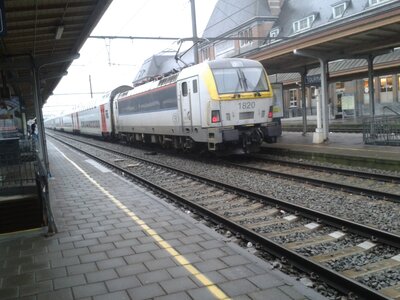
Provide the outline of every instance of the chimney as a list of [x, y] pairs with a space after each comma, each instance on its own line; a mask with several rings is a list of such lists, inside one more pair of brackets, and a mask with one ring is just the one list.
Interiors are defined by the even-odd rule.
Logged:
[[284, 0], [267, 0], [271, 13], [272, 16], [279, 16], [282, 4], [283, 5]]

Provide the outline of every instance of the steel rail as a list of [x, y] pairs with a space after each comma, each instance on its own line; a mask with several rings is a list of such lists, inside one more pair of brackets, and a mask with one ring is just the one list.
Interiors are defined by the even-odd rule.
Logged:
[[[363, 299], [387, 300], [391, 299], [372, 289], [354, 280], [344, 276], [337, 272], [327, 268], [299, 254], [280, 245], [273, 241], [222, 216], [176, 194], [156, 184], [155, 184], [140, 176], [132, 173], [127, 170], [106, 161], [79, 148], [69, 144], [59, 139], [55, 138], [62, 143], [120, 172], [124, 174], [132, 177], [146, 186], [151, 188], [167, 196], [177, 202], [191, 207], [205, 216], [210, 217], [216, 222], [222, 223], [234, 232], [240, 233], [248, 240], [260, 245], [264, 246], [267, 251], [280, 258], [284, 257], [298, 268], [308, 273], [315, 273], [325, 282], [339, 290], [345, 293], [353, 293], [359, 296]], [[189, 172], [183, 171], [184, 174], [193, 177], [198, 177], [197, 175], [193, 176]], [[166, 166], [169, 170], [177, 171], [177, 169]], [[148, 162], [146, 159], [138, 158], [134, 158]], [[114, 150], [102, 149], [107, 151], [114, 152]], [[254, 192], [249, 194], [263, 196], [255, 193]], [[232, 186], [226, 185], [222, 185], [230, 188]], [[204, 181], [211, 181], [205, 178]], [[219, 182], [213, 185], [220, 185]], [[158, 165], [158, 163], [149, 162]], [[245, 190], [237, 189], [243, 192]]]
[[295, 162], [278, 159], [273, 159], [260, 157], [260, 155], [252, 155], [251, 157], [257, 160], [264, 162], [269, 162], [278, 163], [287, 166], [292, 166], [292, 165], [307, 169], [322, 171], [327, 171], [338, 174], [345, 175], [353, 176], [357, 176], [361, 178], [394, 183], [400, 183], [400, 177], [398, 176], [382, 174], [370, 173], [363, 172], [358, 170], [342, 169], [342, 168], [322, 166], [305, 163], [299, 162]]
[[395, 202], [400, 202], [400, 195], [374, 190], [367, 189], [351, 185], [340, 183], [331, 182], [314, 178], [306, 177], [298, 175], [291, 174], [270, 170], [260, 169], [256, 167], [246, 166], [241, 165], [237, 163], [233, 163], [223, 162], [225, 163], [245, 170], [249, 170], [256, 171], [263, 174], [270, 174], [277, 177], [284, 178], [293, 179], [298, 181], [307, 183], [323, 187], [328, 187], [333, 189], [337, 189], [362, 195], [367, 196], [372, 196], [381, 198], [384, 200], [389, 200]]

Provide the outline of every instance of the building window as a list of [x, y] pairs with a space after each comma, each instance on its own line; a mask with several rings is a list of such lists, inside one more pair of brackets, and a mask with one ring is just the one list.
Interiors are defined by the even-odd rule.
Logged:
[[397, 95], [397, 101], [400, 102], [400, 75], [398, 75], [397, 78], [398, 82], [397, 83], [397, 90], [398, 88]]
[[313, 14], [309, 16], [300, 20], [294, 22], [293, 25], [293, 29], [294, 33], [300, 32], [308, 29], [311, 28], [312, 25], [315, 20], [315, 14]]
[[363, 79], [364, 91], [363, 100], [363, 104], [367, 107], [369, 104], [369, 80], [367, 79]]
[[201, 56], [203, 61], [206, 60], [211, 60], [211, 47], [207, 47], [202, 49], [201, 50]]
[[380, 102], [383, 103], [392, 103], [393, 101], [393, 80], [392, 76], [389, 76], [385, 77], [380, 77]]
[[266, 44], [270, 44], [271, 43], [279, 40], [278, 37], [278, 36], [280, 32], [280, 28], [276, 27], [277, 28], [272, 28], [269, 33], [269, 37], [266, 42], [268, 43]]
[[338, 4], [332, 7], [333, 13], [333, 18], [335, 19], [340, 18], [342, 17], [344, 13], [347, 8], [347, 2], [343, 2], [343, 3]]
[[343, 116], [342, 113], [343, 113], [342, 108], [342, 98], [345, 93], [345, 83], [343, 82], [336, 82], [335, 86], [336, 100], [335, 106], [336, 110], [335, 116]]
[[369, 0], [369, 6], [372, 6], [377, 5], [381, 3], [387, 2], [390, 0]]
[[294, 108], [298, 106], [298, 90], [296, 89], [290, 89], [289, 92], [289, 106], [290, 108]]
[[223, 57], [228, 55], [230, 51], [234, 50], [234, 41], [232, 40], [226, 40], [228, 41], [223, 41], [215, 45], [215, 56], [218, 57]]
[[[240, 47], [244, 47], [249, 45], [252, 44], [252, 37], [253, 37], [252, 33], [252, 29], [250, 28], [244, 30], [239, 32], [239, 38], [246, 38], [240, 40]], [[246, 39], [247, 38], [249, 39]]]
[[273, 28], [269, 33], [269, 35], [271, 39], [272, 40], [273, 40], [278, 37], [279, 33], [280, 33], [280, 29], [278, 28]]

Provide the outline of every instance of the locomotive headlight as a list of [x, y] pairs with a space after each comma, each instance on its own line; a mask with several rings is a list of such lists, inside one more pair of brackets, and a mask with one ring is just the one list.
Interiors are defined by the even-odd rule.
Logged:
[[272, 120], [273, 116], [273, 106], [271, 106], [269, 107], [268, 118], [271, 118]]
[[219, 123], [220, 121], [220, 111], [218, 110], [212, 110], [211, 113], [211, 119], [212, 123]]

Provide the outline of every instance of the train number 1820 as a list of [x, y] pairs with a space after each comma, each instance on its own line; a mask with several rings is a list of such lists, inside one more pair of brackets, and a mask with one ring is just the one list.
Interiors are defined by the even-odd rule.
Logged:
[[239, 102], [239, 108], [240, 110], [247, 109], [254, 109], [255, 107], [255, 102], [247, 101], [249, 102]]

